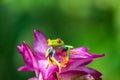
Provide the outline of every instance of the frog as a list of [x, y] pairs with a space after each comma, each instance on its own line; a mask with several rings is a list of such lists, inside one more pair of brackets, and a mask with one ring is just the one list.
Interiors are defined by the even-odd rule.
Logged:
[[[51, 39], [53, 40], [49, 39], [47, 41], [47, 45], [50, 46], [47, 50], [45, 56], [48, 60], [48, 62], [46, 66], [47, 69], [50, 63], [54, 64], [53, 63], [57, 64], [57, 65], [59, 68], [60, 71], [61, 67], [64, 67], [60, 64], [62, 63], [60, 63], [55, 59], [54, 55], [57, 53], [67, 52], [66, 53], [66, 55], [64, 61], [65, 59], [64, 63], [66, 63], [69, 61], [69, 57], [70, 57], [71, 50], [73, 47], [74, 46], [65, 45], [63, 40], [62, 40], [59, 38], [55, 39]], [[67, 62], [65, 62], [65, 61], [66, 61]]]

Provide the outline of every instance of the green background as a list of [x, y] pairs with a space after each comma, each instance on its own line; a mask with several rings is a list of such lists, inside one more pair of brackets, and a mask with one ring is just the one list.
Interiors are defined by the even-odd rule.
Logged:
[[100, 53], [105, 53], [106, 56], [104, 58], [98, 59], [91, 63], [89, 66], [98, 70], [103, 73], [103, 80], [120, 80], [120, 49], [120, 1], [118, 0], [0, 0], [0, 80], [26, 80], [34, 75], [33, 73], [25, 72], [19, 72], [18, 73], [17, 68], [23, 65], [24, 65], [21, 55], [17, 52], [16, 46], [24, 41], [28, 42], [32, 49], [33, 37], [33, 32], [34, 28], [39, 30], [45, 34], [47, 38], [59, 38], [63, 39], [66, 44], [72, 45], [75, 47], [85, 46], [89, 47], [91, 53], [102, 54]]

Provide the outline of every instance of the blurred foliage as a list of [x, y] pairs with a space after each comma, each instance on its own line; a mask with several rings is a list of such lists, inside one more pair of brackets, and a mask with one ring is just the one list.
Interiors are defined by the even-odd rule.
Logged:
[[26, 73], [17, 72], [17, 68], [24, 64], [21, 56], [17, 51], [16, 46], [24, 41], [27, 41], [30, 45], [32, 49], [33, 35], [33, 29], [37, 29], [44, 33], [48, 38], [58, 38], [58, 37], [62, 38], [65, 42], [67, 44], [73, 45], [74, 47], [85, 46], [89, 47], [91, 52], [100, 54], [105, 52], [106, 56], [104, 58], [96, 60], [91, 64], [89, 66], [98, 70], [102, 72], [103, 74], [103, 80], [120, 80], [120, 70], [119, 72], [120, 64], [119, 60], [120, 56], [120, 50], [119, 52], [120, 44], [120, 1], [118, 0], [19, 0], [1, 0], [0, 3], [0, 37], [1, 35], [0, 44], [0, 80], [26, 80], [31, 77], [35, 75], [34, 74], [25, 72]]

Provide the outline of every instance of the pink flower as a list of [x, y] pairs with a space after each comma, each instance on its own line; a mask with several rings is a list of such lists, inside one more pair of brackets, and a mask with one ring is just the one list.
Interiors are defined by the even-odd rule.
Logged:
[[103, 80], [100, 78], [101, 74], [101, 73], [93, 69], [89, 68], [86, 67], [86, 65], [93, 61], [95, 58], [99, 58], [104, 56], [104, 54], [100, 55], [92, 54], [88, 52], [88, 48], [84, 47], [76, 48], [71, 50], [71, 52], [70, 57], [68, 62], [65, 62], [64, 57], [64, 53], [56, 54], [55, 55], [56, 60], [62, 64], [64, 66], [60, 69], [62, 70], [60, 72], [59, 69], [57, 65], [53, 63], [54, 64], [49, 65], [49, 66], [47, 69], [46, 66], [48, 61], [46, 57], [45, 58], [45, 54], [46, 50], [50, 47], [47, 44], [46, 40], [47, 40], [43, 34], [37, 30], [34, 30], [34, 47], [33, 45], [34, 50], [33, 52], [25, 41], [24, 40], [23, 44], [17, 46], [18, 50], [22, 55], [25, 63], [26, 64], [18, 69], [20, 71], [34, 71], [35, 73], [35, 77], [28, 79], [31, 80]]

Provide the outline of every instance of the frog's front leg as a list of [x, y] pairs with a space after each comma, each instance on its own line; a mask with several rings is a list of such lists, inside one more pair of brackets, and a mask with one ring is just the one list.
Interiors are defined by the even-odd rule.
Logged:
[[69, 61], [70, 54], [70, 50], [72, 49], [68, 48], [67, 53], [66, 60]]
[[55, 54], [55, 50], [53, 48], [53, 53], [51, 59], [54, 63], [56, 63], [60, 70], [60, 63], [56, 60], [54, 56]]
[[70, 58], [71, 49], [74, 47], [72, 46], [65, 45], [66, 48], [67, 46], [67, 51], [66, 60], [69, 61], [69, 56]]
[[45, 66], [46, 70], [49, 66], [51, 62], [50, 57], [51, 49], [49, 47], [46, 52], [45, 58], [46, 57], [48, 61], [46, 67]]
[[46, 52], [46, 56], [48, 60], [48, 62], [46, 66], [47, 69], [51, 62], [52, 64], [53, 62], [58, 65], [59, 69], [60, 68], [60, 64], [54, 57], [55, 53], [55, 49], [51, 48], [49, 48]]

